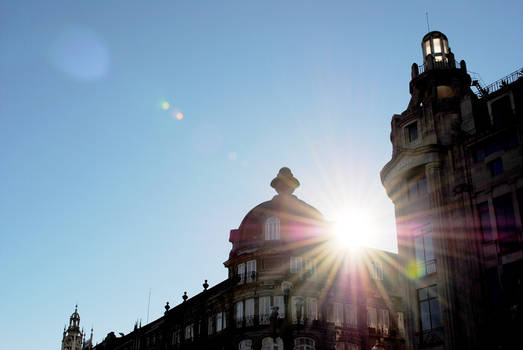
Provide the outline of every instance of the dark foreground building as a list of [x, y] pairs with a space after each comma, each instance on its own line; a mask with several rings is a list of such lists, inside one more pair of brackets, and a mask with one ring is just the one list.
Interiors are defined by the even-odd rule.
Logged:
[[408, 349], [510, 349], [523, 347], [519, 333], [523, 328], [523, 253], [522, 249], [523, 209], [523, 71], [519, 70], [487, 87], [471, 80], [464, 61], [456, 62], [445, 35], [439, 32], [430, 32], [422, 39], [423, 66], [412, 64], [411, 99], [407, 109], [401, 115], [393, 115], [391, 125], [392, 159], [381, 171], [382, 182], [395, 205], [398, 239], [398, 252], [407, 277], [404, 298], [409, 307], [406, 316]]
[[246, 215], [238, 229], [231, 230], [229, 240], [232, 244], [229, 258], [224, 264], [228, 271], [228, 279], [211, 288], [205, 282], [201, 293], [191, 298], [184, 294], [182, 303], [173, 308], [166, 304], [164, 316], [142, 327], [137, 325], [131, 333], [121, 336], [109, 333], [105, 340], [96, 346], [96, 350], [186, 349], [277, 350], [289, 349], [304, 350], [325, 349], [340, 350], [377, 349], [404, 349], [403, 303], [400, 297], [400, 274], [397, 267], [395, 254], [370, 249], [351, 254], [334, 249], [328, 225], [320, 212], [292, 194], [299, 184], [288, 168], [282, 168], [270, 185], [279, 193], [271, 199], [257, 206]]

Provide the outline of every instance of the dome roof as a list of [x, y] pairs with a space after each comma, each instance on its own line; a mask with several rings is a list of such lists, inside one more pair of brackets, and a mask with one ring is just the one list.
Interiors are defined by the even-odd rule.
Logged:
[[[323, 230], [325, 222], [322, 214], [315, 208], [298, 198], [292, 194], [295, 188], [299, 186], [299, 181], [293, 177], [291, 171], [287, 168], [282, 168], [279, 172], [276, 178], [272, 180], [271, 185], [279, 193], [270, 200], [262, 203], [261, 203], [248, 212], [237, 230], [232, 230], [230, 240], [233, 244], [230, 256], [238, 255], [251, 250], [258, 248], [265, 243], [265, 224], [267, 219], [275, 217], [279, 223], [280, 241], [287, 242], [293, 242], [299, 240], [308, 239], [320, 235]], [[273, 244], [274, 241], [267, 241]]]

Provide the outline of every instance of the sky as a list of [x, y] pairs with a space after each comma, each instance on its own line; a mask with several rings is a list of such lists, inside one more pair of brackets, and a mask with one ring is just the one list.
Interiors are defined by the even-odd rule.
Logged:
[[161, 317], [166, 300], [177, 306], [185, 290], [190, 297], [200, 292], [204, 278], [213, 286], [228, 277], [223, 263], [229, 257], [229, 230], [237, 228], [245, 214], [259, 203], [271, 199], [275, 192], [268, 184], [282, 166], [288, 166], [301, 184], [294, 194], [320, 210], [328, 220], [364, 212], [369, 221], [370, 232], [350, 232], [375, 248], [397, 251], [393, 207], [380, 183], [379, 170], [391, 159], [390, 122], [392, 115], [404, 111], [409, 101], [410, 64], [422, 62], [420, 42], [427, 29], [425, 12], [429, 13], [430, 29], [445, 32], [457, 60], [466, 59], [468, 69], [488, 84], [523, 66], [521, 1], [225, 1], [4, 1], [0, 2], [0, 335], [4, 349], [30, 348], [59, 349], [63, 327], [78, 302], [82, 327], [94, 329], [96, 343], [110, 331], [129, 333], [138, 318], [146, 324], [149, 290], [151, 294], [149, 321]]

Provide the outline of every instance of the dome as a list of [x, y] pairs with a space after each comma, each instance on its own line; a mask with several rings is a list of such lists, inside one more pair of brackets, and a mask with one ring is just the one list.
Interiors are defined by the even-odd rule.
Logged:
[[272, 180], [271, 185], [278, 193], [271, 200], [261, 203], [248, 212], [237, 230], [232, 230], [230, 241], [234, 244], [229, 257], [253, 251], [268, 244], [275, 244], [283, 242], [292, 242], [309, 239], [320, 236], [324, 229], [325, 222], [323, 216], [318, 210], [292, 194], [295, 188], [299, 186], [299, 181], [293, 177], [292, 172], [287, 168], [282, 168], [276, 178]]

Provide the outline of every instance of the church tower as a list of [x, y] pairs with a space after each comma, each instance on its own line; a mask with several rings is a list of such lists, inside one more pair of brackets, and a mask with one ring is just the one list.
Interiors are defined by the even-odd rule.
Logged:
[[[76, 305], [73, 313], [70, 317], [69, 326], [67, 329], [64, 327], [62, 343], [61, 350], [82, 350], [86, 344], [85, 340], [85, 336], [84, 332], [80, 328], [80, 317], [78, 311], [78, 306]], [[88, 342], [88, 344], [92, 344], [92, 329], [91, 331], [91, 338]]]

